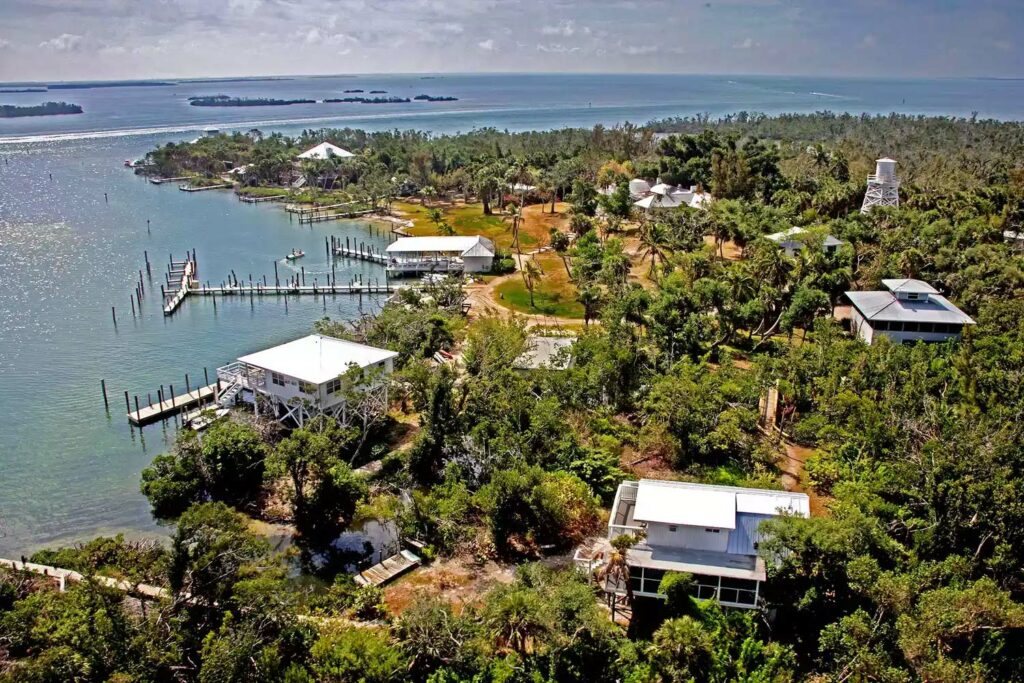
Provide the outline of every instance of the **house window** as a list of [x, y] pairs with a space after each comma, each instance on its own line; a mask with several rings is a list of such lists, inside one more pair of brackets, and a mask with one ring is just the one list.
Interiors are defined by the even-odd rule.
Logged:
[[719, 534], [720, 530], [719, 529], [705, 528], [705, 532], [708, 533]]
[[887, 321], [876, 321], [872, 323], [873, 330], [878, 331], [889, 331], [889, 325]]
[[340, 391], [341, 385], [341, 378], [335, 378], [326, 383], [326, 392], [328, 395], [336, 393]]
[[913, 300], [911, 301], [917, 300], [920, 298], [920, 294], [916, 292], [910, 292], [906, 295], [908, 300]]
[[675, 525], [670, 525], [667, 529], [671, 532], [677, 532], [677, 526]]
[[271, 380], [273, 384], [284, 387], [286, 385], [284, 376], [280, 373], [275, 372], [271, 372]]

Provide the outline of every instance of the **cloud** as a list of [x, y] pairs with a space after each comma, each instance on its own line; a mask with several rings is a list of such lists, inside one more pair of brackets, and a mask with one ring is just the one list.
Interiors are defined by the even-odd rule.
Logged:
[[541, 33], [544, 35], [570, 37], [576, 33], [575, 23], [571, 20], [569, 20], [557, 25], [546, 25], [541, 28]]
[[631, 56], [646, 55], [658, 52], [661, 49], [655, 45], [650, 45], [636, 46], [631, 45], [622, 47], [621, 52], [626, 55]]
[[536, 50], [547, 53], [564, 54], [578, 52], [581, 48], [577, 46], [569, 46], [558, 43], [551, 44], [536, 44]]
[[495, 50], [495, 41], [492, 39], [488, 39], [481, 41], [477, 44], [480, 49], [487, 51], [491, 51]]
[[12, 43], [8, 40], [1, 38], [0, 39], [0, 50], [3, 50], [11, 47]]
[[878, 43], [877, 37], [872, 34], [868, 34], [863, 37], [861, 41], [861, 45], [866, 48], [873, 48], [877, 47]]
[[993, 42], [994, 47], [1002, 51], [1010, 51], [1014, 48], [1014, 43], [1010, 41], [1006, 40], [997, 40]]
[[84, 44], [84, 36], [68, 33], [64, 33], [59, 36], [39, 43], [40, 48], [61, 52], [72, 52], [80, 50]]
[[733, 45], [734, 49], [742, 49], [746, 50], [755, 48], [760, 47], [761, 44], [748, 37], [742, 41]]
[[313, 27], [304, 32], [300, 31], [297, 37], [301, 38], [307, 45], [336, 44], [341, 44], [351, 42], [358, 42], [358, 39], [353, 36], [343, 33], [332, 33], [322, 30], [318, 27]]

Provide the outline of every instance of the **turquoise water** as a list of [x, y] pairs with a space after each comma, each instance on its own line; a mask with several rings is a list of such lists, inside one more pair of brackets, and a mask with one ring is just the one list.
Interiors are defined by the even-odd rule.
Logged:
[[[293, 132], [316, 125], [348, 125], [369, 128], [419, 128], [445, 132], [488, 126], [518, 130], [632, 121], [703, 112], [839, 110], [881, 112], [893, 111], [1024, 119], [1024, 82], [987, 80], [890, 81], [679, 76], [488, 76], [448, 76], [427, 80], [414, 76], [371, 77], [66, 91], [54, 94], [86, 106], [86, 115], [0, 121], [0, 555], [18, 554], [41, 546], [121, 531], [133, 535], [163, 534], [138, 491], [139, 471], [174, 439], [174, 425], [156, 425], [132, 432], [125, 418], [123, 391], [143, 396], [171, 383], [180, 392], [187, 372], [193, 386], [214, 369], [240, 355], [306, 333], [319, 316], [350, 318], [359, 315], [358, 301], [349, 296], [321, 299], [217, 300], [189, 300], [175, 317], [165, 318], [159, 308], [159, 283], [169, 255], [196, 248], [202, 280], [222, 281], [233, 268], [240, 279], [273, 275], [273, 263], [293, 248], [304, 249], [307, 280], [329, 273], [323, 237], [331, 235], [385, 243], [360, 222], [330, 223], [300, 227], [276, 206], [241, 204], [227, 192], [182, 193], [174, 185], [152, 186], [122, 167], [122, 160], [137, 158], [157, 144], [194, 137], [189, 131], [209, 125]], [[217, 93], [287, 97], [327, 97], [349, 87], [389, 90], [390, 94], [455, 95], [460, 102], [404, 105], [327, 105], [213, 110], [182, 105], [184, 95]], [[131, 317], [129, 299], [146, 251], [150, 254], [154, 277], [139, 317]], [[361, 272], [365, 278], [381, 277], [378, 266], [339, 263], [339, 282]], [[0, 103], [29, 103], [40, 95], [2, 95]], [[99, 380], [106, 379], [111, 413], [104, 412]], [[118, 327], [111, 322], [110, 306], [117, 307]], [[294, 266], [280, 262], [282, 280]], [[363, 299], [363, 311], [372, 312], [375, 302]]]

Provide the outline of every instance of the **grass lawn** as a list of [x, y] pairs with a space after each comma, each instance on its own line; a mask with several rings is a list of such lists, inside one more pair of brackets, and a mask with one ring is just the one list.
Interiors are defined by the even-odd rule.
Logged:
[[[482, 205], [478, 203], [466, 204], [448, 204], [438, 203], [430, 207], [425, 207], [418, 203], [395, 202], [392, 207], [404, 217], [413, 221], [415, 225], [408, 231], [413, 235], [437, 235], [437, 229], [428, 217], [429, 208], [438, 208], [457, 235], [481, 235], [493, 241], [497, 247], [507, 251], [511, 246], [512, 237], [510, 223], [499, 214], [488, 216], [483, 214]], [[542, 213], [542, 205], [531, 205], [524, 211], [524, 222], [519, 236], [523, 250], [531, 250], [546, 244], [550, 227], [562, 227], [567, 221], [564, 205], [559, 205], [560, 214]]]
[[518, 274], [495, 288], [495, 299], [498, 303], [517, 312], [583, 319], [584, 307], [576, 301], [576, 291], [565, 270], [561, 260], [556, 254], [545, 253], [537, 255], [537, 262], [545, 272], [536, 286], [534, 294], [535, 307], [530, 307], [530, 294], [525, 285], [522, 276]]

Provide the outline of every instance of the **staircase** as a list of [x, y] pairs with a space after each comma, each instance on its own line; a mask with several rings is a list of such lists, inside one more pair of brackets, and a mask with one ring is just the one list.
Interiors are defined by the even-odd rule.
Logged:
[[235, 403], [238, 395], [243, 389], [241, 383], [234, 383], [221, 393], [217, 400], [218, 404], [222, 407], [227, 408], [232, 407]]

